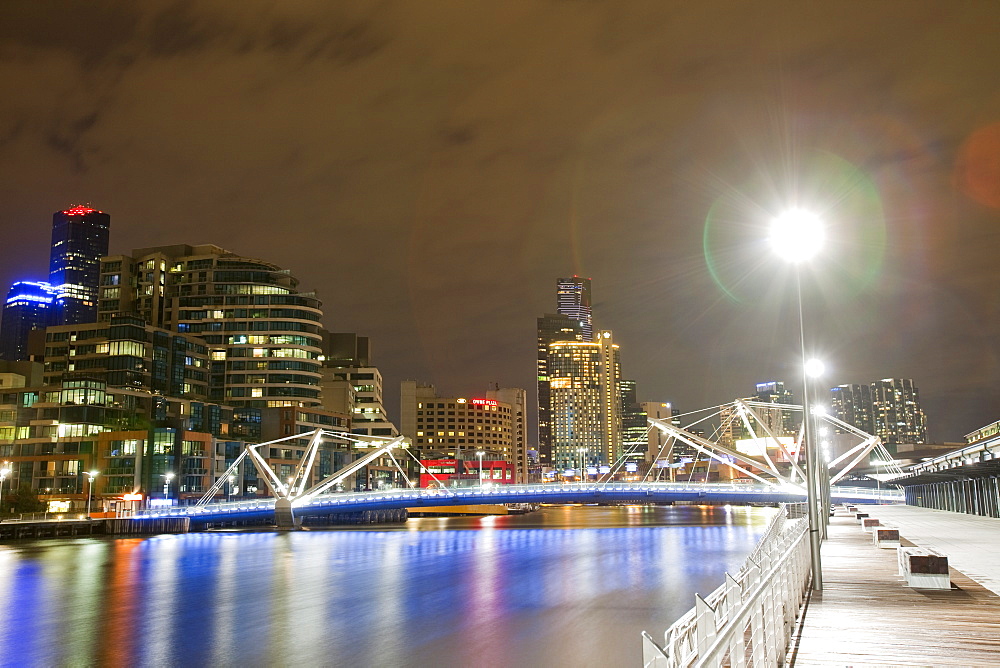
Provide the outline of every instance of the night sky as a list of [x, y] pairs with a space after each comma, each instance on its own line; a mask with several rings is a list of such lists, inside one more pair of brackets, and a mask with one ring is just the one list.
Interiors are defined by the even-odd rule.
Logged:
[[827, 222], [830, 241], [822, 256], [801, 270], [807, 337], [829, 366], [825, 385], [907, 376], [917, 382], [934, 441], [952, 441], [1000, 417], [998, 343], [1000, 287], [1000, 5], [993, 0], [860, 2], [394, 1], [336, 2], [71, 2], [6, 0], [0, 8], [0, 290], [16, 279], [46, 278], [52, 212], [86, 201], [112, 215], [111, 253], [173, 243], [212, 243], [285, 266], [323, 300], [327, 328], [370, 335], [393, 417], [401, 378], [433, 382], [443, 394], [481, 395], [489, 383], [525, 387], [534, 402], [535, 317], [555, 310], [555, 278], [575, 274], [593, 278], [595, 326], [612, 330], [621, 346], [624, 376], [638, 380], [640, 400], [672, 401], [686, 411], [748, 395], [757, 381], [784, 380], [798, 393], [798, 337], [793, 274], [765, 245], [767, 221], [791, 204], [811, 208]]

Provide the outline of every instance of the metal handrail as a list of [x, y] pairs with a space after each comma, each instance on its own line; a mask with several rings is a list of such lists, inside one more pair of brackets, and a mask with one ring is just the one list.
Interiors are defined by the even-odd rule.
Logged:
[[644, 667], [667, 668], [697, 666], [743, 665], [749, 661], [754, 665], [777, 665], [786, 646], [809, 581], [810, 569], [807, 519], [799, 517], [789, 518], [789, 507], [784, 507], [772, 520], [758, 545], [735, 576], [727, 573], [725, 583], [706, 597], [695, 595], [695, 607], [679, 619], [665, 631], [663, 645], [658, 645], [646, 631], [642, 633]]

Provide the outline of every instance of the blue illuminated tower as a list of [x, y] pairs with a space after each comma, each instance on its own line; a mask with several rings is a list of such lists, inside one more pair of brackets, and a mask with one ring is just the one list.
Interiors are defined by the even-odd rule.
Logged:
[[78, 324], [96, 321], [98, 283], [100, 276], [100, 259], [108, 254], [110, 215], [82, 204], [53, 214], [52, 239], [50, 262], [50, 283], [56, 291], [56, 307], [58, 324]]
[[22, 281], [13, 283], [3, 308], [2, 322], [0, 322], [0, 358], [9, 361], [22, 361], [28, 359], [28, 335], [33, 330], [41, 330], [55, 323], [55, 299], [56, 291], [47, 283]]

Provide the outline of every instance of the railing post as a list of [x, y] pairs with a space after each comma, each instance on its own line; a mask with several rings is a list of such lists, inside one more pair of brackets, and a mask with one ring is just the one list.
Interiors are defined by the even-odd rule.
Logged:
[[[727, 572], [725, 575], [727, 588], [726, 595], [729, 619], [732, 619], [738, 612], [742, 605], [743, 591], [738, 581]], [[729, 659], [730, 666], [740, 666], [744, 664], [745, 650], [745, 642], [743, 634], [734, 634], [730, 642]]]
[[708, 649], [715, 639], [717, 628], [715, 609], [698, 594], [696, 592], [695, 597], [696, 621], [696, 647], [699, 656], [703, 655]]

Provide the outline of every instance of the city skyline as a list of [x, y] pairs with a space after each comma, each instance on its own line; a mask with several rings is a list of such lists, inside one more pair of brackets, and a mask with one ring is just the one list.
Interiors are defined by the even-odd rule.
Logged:
[[[370, 335], [390, 388], [403, 378], [424, 378], [448, 394], [491, 382], [532, 389], [535, 317], [551, 310], [552, 279], [577, 274], [594, 278], [594, 309], [626, 351], [626, 375], [637, 380], [640, 401], [672, 401], [684, 409], [723, 403], [765, 378], [784, 380], [798, 394], [791, 288], [774, 261], [716, 246], [710, 232], [771, 216], [793, 178], [841, 204], [818, 203], [842, 240], [803, 282], [808, 330], [827, 359], [826, 387], [878, 378], [911, 378], [919, 385], [932, 441], [953, 441], [995, 420], [1000, 401], [996, 268], [988, 258], [1000, 203], [988, 165], [1000, 149], [1000, 100], [992, 83], [997, 16], [980, 6], [922, 2], [866, 5], [864, 22], [842, 7], [790, 7], [778, 14], [725, 2], [688, 7], [522, 4], [515, 7], [448, 6], [429, 11], [400, 3], [236, 10], [224, 3], [84, 7], [60, 2], [5, 6], [0, 38], [8, 55], [0, 67], [16, 94], [0, 103], [0, 165], [6, 174], [0, 231], [5, 241], [0, 283], [37, 277], [47, 249], [47, 214], [74, 201], [89, 201], [116, 217], [110, 252], [178, 243], [213, 243], [290, 268], [323, 302], [326, 328]], [[88, 40], [52, 40], [52, 34], [87, 34]], [[915, 39], [884, 41], [886, 30]]]

